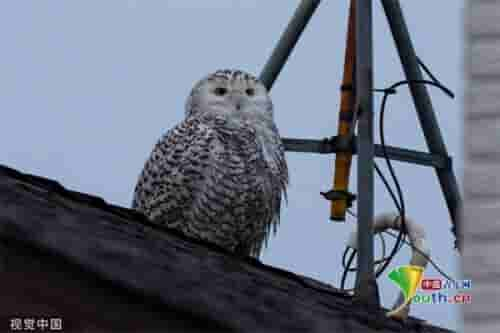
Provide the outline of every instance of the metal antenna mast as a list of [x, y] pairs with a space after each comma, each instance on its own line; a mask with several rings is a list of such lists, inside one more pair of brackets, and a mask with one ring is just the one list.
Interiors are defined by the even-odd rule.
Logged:
[[[373, 242], [374, 196], [373, 171], [374, 157], [383, 157], [383, 146], [374, 143], [373, 134], [373, 65], [372, 0], [357, 0], [355, 8], [355, 40], [356, 55], [354, 72], [355, 114], [357, 121], [358, 136], [352, 138], [356, 145], [337, 136], [332, 140], [315, 140], [283, 138], [286, 151], [327, 154], [348, 151], [358, 155], [358, 265], [355, 297], [360, 303], [368, 305], [379, 305], [379, 295], [373, 269], [374, 265]], [[461, 231], [459, 227], [459, 210], [461, 206], [461, 200], [456, 179], [452, 167], [451, 159], [448, 155], [427, 89], [424, 84], [415, 83], [423, 78], [417, 58], [403, 15], [399, 0], [381, 0], [402, 63], [406, 78], [410, 83], [410, 88], [419, 119], [430, 153], [387, 146], [386, 151], [389, 159], [433, 167], [437, 174], [453, 224], [453, 231], [457, 240], [457, 248], [461, 248]], [[261, 82], [270, 90], [310, 19], [319, 5], [321, 0], [302, 0], [260, 75]]]

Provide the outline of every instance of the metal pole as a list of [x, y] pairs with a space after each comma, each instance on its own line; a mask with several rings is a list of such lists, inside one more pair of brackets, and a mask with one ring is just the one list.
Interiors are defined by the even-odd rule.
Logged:
[[372, 0], [357, 1], [355, 13], [356, 58], [355, 65], [355, 85], [356, 107], [355, 111], [358, 115], [358, 138], [357, 142], [358, 152], [358, 242], [358, 253], [357, 260], [358, 272], [356, 278], [356, 286], [355, 299], [362, 304], [379, 307], [380, 303], [378, 289], [373, 268], [374, 262], [373, 224], [374, 216], [374, 158], [375, 154], [373, 132], [373, 71]]
[[302, 0], [299, 6], [296, 10], [286, 29], [282, 35], [270, 58], [269, 58], [260, 75], [260, 80], [269, 91], [281, 71], [299, 38], [320, 2], [320, 0]]
[[[383, 5], [403, 67], [407, 80], [411, 81], [423, 79], [416, 55], [402, 11], [400, 4], [398, 0], [382, 0]], [[434, 111], [426, 86], [423, 84], [412, 83], [410, 87], [411, 92], [418, 116], [426, 141], [430, 153], [444, 156], [448, 155], [447, 151]], [[451, 167], [447, 169], [435, 169], [446, 201], [453, 225], [452, 229], [455, 235], [457, 248], [461, 249], [461, 231], [459, 227], [459, 220], [461, 201], [459, 190], [455, 176]]]

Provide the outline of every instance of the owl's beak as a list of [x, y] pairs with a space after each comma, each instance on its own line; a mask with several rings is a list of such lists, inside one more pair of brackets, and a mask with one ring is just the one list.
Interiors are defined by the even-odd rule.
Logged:
[[235, 106], [236, 110], [240, 111], [242, 107], [245, 99], [245, 96], [242, 94], [238, 92], [237, 93], [233, 93], [231, 96], [231, 100], [232, 100]]

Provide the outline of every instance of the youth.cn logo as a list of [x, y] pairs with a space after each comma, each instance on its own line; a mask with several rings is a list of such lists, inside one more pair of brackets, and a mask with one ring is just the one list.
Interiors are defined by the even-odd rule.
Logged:
[[415, 295], [418, 287], [422, 279], [424, 268], [419, 266], [407, 265], [405, 266], [400, 266], [392, 270], [388, 275], [389, 279], [401, 290], [404, 296], [404, 302], [397, 308], [389, 312], [388, 315], [390, 316], [397, 313], [404, 307], [411, 302], [412, 299]]
[[[406, 265], [397, 267], [388, 274], [389, 279], [401, 290], [404, 296], [404, 302], [397, 308], [388, 313], [390, 316], [396, 314], [405, 306], [410, 303], [423, 304], [470, 304], [472, 301], [472, 294], [465, 292], [472, 288], [472, 280], [451, 280], [436, 278], [423, 278], [423, 268], [419, 266]], [[455, 292], [450, 295], [446, 293], [448, 291], [460, 291]], [[416, 293], [420, 286], [422, 293]]]

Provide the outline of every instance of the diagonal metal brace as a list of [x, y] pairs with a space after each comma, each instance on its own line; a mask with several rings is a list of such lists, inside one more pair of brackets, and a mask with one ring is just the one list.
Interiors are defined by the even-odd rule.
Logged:
[[269, 91], [271, 89], [274, 83], [284, 66], [287, 60], [298, 41], [301, 35], [320, 3], [320, 0], [302, 0], [299, 5], [277, 44], [270, 57], [264, 67], [259, 77], [260, 80]]
[[[423, 78], [413, 44], [410, 37], [409, 30], [405, 21], [399, 0], [382, 0], [382, 4], [384, 9], [405, 74], [407, 80], [412, 81], [421, 81]], [[428, 91], [426, 86], [421, 84], [410, 84], [410, 89], [418, 116], [429, 151], [436, 154], [447, 155], [447, 151]], [[437, 176], [450, 214], [453, 226], [452, 230], [456, 237], [456, 246], [460, 251], [463, 237], [460, 227], [460, 212], [462, 205], [462, 200], [456, 177], [451, 168], [449, 169], [436, 169]]]

